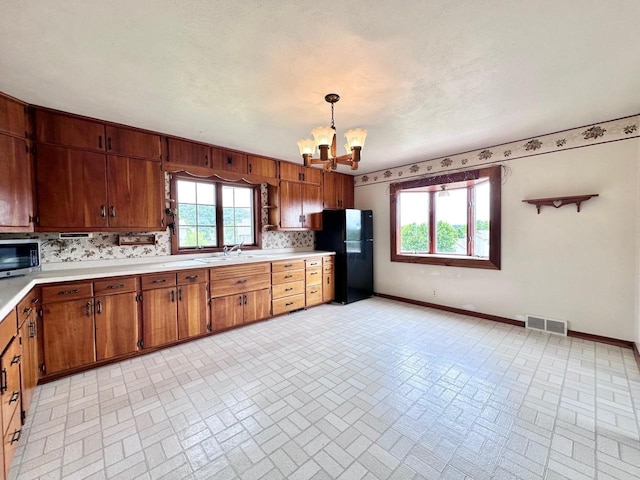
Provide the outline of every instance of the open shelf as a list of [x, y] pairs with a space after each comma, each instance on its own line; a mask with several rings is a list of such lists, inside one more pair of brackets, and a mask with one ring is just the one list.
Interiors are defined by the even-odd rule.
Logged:
[[555, 208], [559, 208], [566, 205], [575, 204], [577, 208], [577, 212], [580, 212], [580, 207], [581, 203], [599, 195], [597, 194], [584, 194], [586, 195], [568, 196], [562, 196], [534, 199], [526, 199], [521, 201], [527, 203], [537, 206], [536, 207], [539, 215], [542, 206], [551, 206]]

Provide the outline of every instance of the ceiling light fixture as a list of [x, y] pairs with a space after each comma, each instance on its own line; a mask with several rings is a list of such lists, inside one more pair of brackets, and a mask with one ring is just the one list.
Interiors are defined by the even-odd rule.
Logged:
[[[339, 94], [331, 93], [325, 96], [325, 101], [331, 104], [331, 127], [315, 127], [311, 132], [315, 139], [309, 139], [299, 140], [297, 143], [304, 160], [304, 166], [310, 166], [316, 164], [322, 164], [324, 170], [335, 170], [338, 164], [349, 165], [352, 170], [357, 170], [361, 156], [361, 152], [367, 135], [367, 130], [361, 129], [353, 129], [346, 131], [344, 135], [347, 140], [345, 147], [347, 154], [340, 156], [336, 156], [336, 130], [334, 120], [334, 104], [340, 100]], [[316, 159], [312, 158], [315, 151], [316, 145], [320, 152], [320, 158]], [[329, 154], [329, 148], [332, 150]]]
[[438, 193], [438, 197], [441, 198], [445, 197], [449, 197], [450, 195], [449, 191], [446, 189], [446, 185], [441, 185], [441, 189]]

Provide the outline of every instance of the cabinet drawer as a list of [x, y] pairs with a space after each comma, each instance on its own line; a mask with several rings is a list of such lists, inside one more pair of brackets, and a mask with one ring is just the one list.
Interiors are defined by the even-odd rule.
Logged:
[[316, 258], [318, 259], [308, 259], [305, 264], [307, 269], [308, 268], [314, 268], [321, 267], [323, 263], [322, 259], [320, 258]]
[[212, 283], [217, 280], [223, 280], [231, 278], [251, 276], [252, 275], [267, 274], [271, 272], [271, 263], [255, 263], [256, 264], [222, 266], [210, 269], [210, 279]]
[[292, 270], [290, 271], [286, 271], [276, 272], [272, 274], [272, 284], [278, 284], [304, 280], [305, 276], [305, 270]]
[[176, 273], [165, 273], [163, 274], [157, 274], [145, 275], [141, 277], [141, 288], [145, 290], [175, 286], [176, 284]]
[[306, 306], [316, 305], [322, 303], [323, 299], [322, 285], [315, 285], [313, 286], [308, 286], [306, 289]]
[[22, 429], [20, 409], [15, 409], [14, 413], [7, 426], [6, 432], [3, 436], [4, 442], [4, 451], [5, 475], [9, 471], [14, 454], [21, 436]]
[[60, 301], [65, 301], [84, 298], [88, 298], [93, 296], [92, 283], [88, 282], [84, 283], [78, 282], [69, 282], [67, 283], [42, 287], [42, 299], [43, 303], [48, 303]]
[[304, 293], [305, 286], [303, 281], [296, 281], [298, 282], [293, 282], [275, 285], [272, 286], [272, 297], [275, 299]]
[[19, 326], [31, 315], [33, 311], [39, 309], [40, 297], [40, 288], [35, 288], [28, 294], [19, 302], [16, 310], [18, 315], [18, 322]]
[[320, 285], [322, 282], [322, 268], [318, 267], [319, 268], [306, 269], [306, 283], [308, 286], [313, 285]]
[[270, 274], [266, 273], [265, 274], [231, 278], [228, 279], [212, 281], [210, 287], [211, 297], [227, 296], [245, 292], [267, 288], [271, 287], [271, 281]]
[[296, 295], [291, 296], [273, 300], [272, 308], [274, 316], [275, 315], [298, 309], [304, 308], [305, 304], [305, 296], [303, 292], [302, 294]]
[[334, 256], [326, 256], [322, 258], [323, 265], [332, 264], [334, 263]]
[[136, 277], [128, 277], [126, 278], [112, 278], [96, 281], [94, 281], [94, 292], [95, 296], [122, 293], [136, 292]]
[[323, 264], [323, 272], [326, 273], [332, 273], [334, 268], [333, 265], [334, 264]]
[[208, 277], [208, 273], [207, 269], [199, 269], [197, 270], [190, 270], [182, 271], [177, 273], [177, 281], [178, 285], [183, 285], [193, 283], [203, 283], [207, 281]]
[[272, 265], [272, 272], [279, 272], [283, 271], [300, 269], [304, 269], [305, 265], [304, 260], [291, 260], [287, 261], [273, 262]]
[[1, 357], [1, 387], [2, 392], [0, 396], [2, 407], [2, 419], [5, 435], [10, 424], [11, 418], [15, 411], [17, 406], [21, 404], [20, 371], [20, 366], [22, 354], [22, 349], [19, 339], [15, 338]]

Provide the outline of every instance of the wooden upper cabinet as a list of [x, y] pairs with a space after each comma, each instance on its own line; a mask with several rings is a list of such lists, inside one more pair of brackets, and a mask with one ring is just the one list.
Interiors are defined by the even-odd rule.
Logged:
[[211, 147], [207, 145], [174, 138], [170, 137], [166, 137], [165, 141], [166, 143], [165, 160], [172, 163], [205, 167], [211, 167]]
[[341, 197], [340, 208], [345, 209], [350, 209], [354, 208], [354, 177], [350, 175], [340, 174], [339, 173], [341, 181]]
[[0, 231], [9, 231], [13, 232], [24, 231], [33, 231], [33, 225], [30, 220], [33, 215], [32, 179], [32, 166], [31, 159], [27, 151], [27, 144], [25, 140], [17, 137], [0, 134], [0, 184]]
[[52, 144], [88, 150], [104, 152], [106, 148], [105, 125], [102, 123], [64, 114], [52, 112], [47, 110], [36, 109], [35, 114], [35, 134], [37, 142], [42, 143]]
[[161, 140], [160, 135], [144, 132], [139, 130], [108, 125], [106, 127], [106, 151], [111, 154], [116, 155], [121, 155], [129, 157], [145, 158], [158, 161], [161, 159]]
[[320, 230], [322, 227], [322, 222], [321, 213], [323, 209], [322, 200], [322, 195], [320, 186], [305, 184], [301, 184], [302, 202], [302, 213], [303, 227], [314, 230]]
[[315, 184], [319, 186], [322, 182], [322, 170], [286, 162], [280, 162], [280, 180], [296, 181]]
[[215, 148], [212, 149], [213, 168], [216, 170], [229, 171], [239, 173], [248, 173], [247, 168], [247, 155], [243, 153]]
[[302, 181], [302, 166], [296, 164], [280, 161], [280, 179], [288, 181]]
[[277, 166], [276, 161], [271, 159], [260, 157], [252, 156], [248, 156], [247, 163], [247, 173], [259, 176], [270, 178], [276, 178], [277, 174]]
[[28, 137], [28, 131], [27, 106], [23, 103], [9, 97], [0, 94], [0, 132], [24, 138]]
[[324, 171], [323, 174], [323, 205], [325, 209], [335, 209], [339, 208], [338, 205], [338, 191], [337, 191], [339, 187], [338, 182], [340, 178], [337, 173], [328, 171]]
[[106, 167], [104, 154], [47, 145], [39, 145], [36, 166], [36, 183], [40, 221], [37, 228], [44, 231], [66, 231], [73, 230], [88, 231], [108, 227], [107, 206], [107, 189], [105, 171]]
[[108, 155], [107, 160], [107, 181], [108, 219], [109, 227], [118, 228], [122, 227], [160, 230], [164, 229], [164, 176], [159, 163], [152, 161]]

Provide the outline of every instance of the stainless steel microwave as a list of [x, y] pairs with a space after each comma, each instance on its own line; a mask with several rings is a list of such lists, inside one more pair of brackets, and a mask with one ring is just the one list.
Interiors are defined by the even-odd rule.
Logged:
[[12, 239], [8, 240], [0, 240], [0, 278], [29, 274], [31, 272], [40, 270], [41, 263], [40, 248], [40, 240], [34, 239]]

